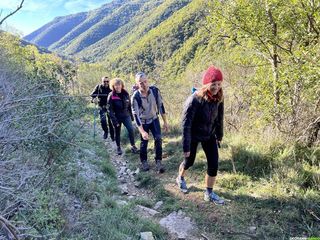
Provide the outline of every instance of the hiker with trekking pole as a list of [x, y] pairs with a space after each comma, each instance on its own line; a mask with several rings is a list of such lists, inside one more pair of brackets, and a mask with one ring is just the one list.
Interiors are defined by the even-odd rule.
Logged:
[[115, 140], [114, 135], [114, 131], [110, 118], [107, 113], [107, 100], [108, 96], [111, 91], [110, 87], [109, 86], [109, 78], [107, 77], [102, 77], [101, 82], [102, 80], [101, 84], [98, 84], [90, 95], [92, 99], [91, 100], [92, 103], [97, 103], [99, 107], [99, 111], [101, 126], [104, 132], [103, 136], [104, 140], [108, 138], [108, 124], [109, 126], [110, 136], [113, 142]]
[[204, 200], [212, 202], [216, 204], [224, 204], [224, 200], [220, 198], [217, 194], [213, 192], [213, 187], [216, 179], [218, 168], [218, 148], [223, 136], [223, 127], [224, 107], [222, 86], [223, 76], [221, 71], [217, 68], [213, 66], [210, 66], [205, 73], [202, 79], [202, 87], [196, 91], [186, 100], [183, 112], [183, 118], [182, 122], [183, 132], [183, 146], [184, 160], [180, 165], [178, 175], [176, 182], [181, 192], [186, 193], [188, 192], [187, 184], [185, 178], [186, 172], [194, 163], [198, 145], [200, 142], [207, 158], [207, 171], [205, 177], [206, 188], [204, 192]]
[[115, 78], [110, 81], [110, 87], [112, 91], [108, 97], [107, 106], [107, 110], [115, 130], [115, 139], [117, 147], [117, 154], [120, 155], [122, 154], [122, 150], [120, 145], [120, 141], [121, 129], [122, 123], [126, 128], [128, 132], [131, 147], [131, 153], [138, 153], [137, 147], [135, 146], [134, 129], [133, 124], [132, 126], [133, 117], [131, 109], [131, 105], [129, 93], [124, 89], [124, 81], [119, 78]]
[[147, 155], [147, 150], [150, 130], [154, 139], [155, 154], [156, 170], [159, 173], [163, 173], [165, 169], [162, 163], [162, 139], [159, 115], [160, 114], [163, 120], [163, 127], [165, 132], [168, 131], [168, 125], [164, 106], [160, 92], [158, 88], [154, 86], [149, 86], [147, 76], [142, 72], [138, 72], [135, 77], [138, 88], [133, 94], [131, 99], [132, 111], [134, 119], [139, 131], [141, 136], [140, 153], [141, 169], [144, 171], [148, 171], [150, 167], [148, 162]]

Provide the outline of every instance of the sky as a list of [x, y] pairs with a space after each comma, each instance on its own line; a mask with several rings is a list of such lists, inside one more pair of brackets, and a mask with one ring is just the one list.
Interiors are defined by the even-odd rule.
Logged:
[[[18, 30], [17, 32], [24, 36], [34, 31], [52, 20], [58, 16], [63, 16], [71, 14], [80, 12], [87, 11], [97, 8], [106, 3], [112, 0], [25, 0], [22, 8], [15, 14], [6, 20], [3, 27], [8, 31], [13, 31]], [[18, 5], [20, 5], [21, 0], [0, 0], [0, 20], [9, 13], [15, 10]]]

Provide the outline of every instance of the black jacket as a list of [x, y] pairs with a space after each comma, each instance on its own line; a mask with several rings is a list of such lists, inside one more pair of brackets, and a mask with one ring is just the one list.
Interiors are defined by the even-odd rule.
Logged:
[[182, 124], [183, 130], [183, 148], [184, 152], [190, 152], [190, 147], [191, 141], [206, 141], [210, 139], [214, 134], [219, 141], [222, 140], [223, 134], [223, 126], [224, 106], [224, 102], [210, 102], [198, 97], [195, 93], [187, 99], [184, 107]]
[[121, 90], [123, 91], [119, 94], [115, 92], [111, 92], [108, 97], [108, 102], [107, 107], [108, 113], [114, 126], [116, 126], [119, 122], [119, 120], [122, 120], [127, 117], [130, 116], [133, 121], [133, 119], [131, 109], [130, 97], [127, 91], [123, 90]]
[[93, 91], [90, 96], [93, 98], [98, 97], [98, 103], [100, 107], [106, 107], [107, 103], [108, 96], [111, 91], [113, 91], [108, 87], [110, 86], [106, 87], [104, 85], [100, 84], [98, 85], [97, 85]]

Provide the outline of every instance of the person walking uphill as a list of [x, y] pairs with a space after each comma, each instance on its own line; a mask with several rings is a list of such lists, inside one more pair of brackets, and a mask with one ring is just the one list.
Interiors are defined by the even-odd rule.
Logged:
[[186, 193], [188, 190], [185, 178], [186, 171], [193, 165], [196, 157], [197, 147], [200, 142], [207, 158], [207, 171], [205, 179], [206, 188], [204, 194], [204, 200], [213, 202], [216, 204], [224, 204], [224, 201], [217, 194], [213, 192], [213, 186], [216, 180], [218, 165], [218, 147], [223, 136], [223, 122], [224, 110], [223, 93], [221, 85], [223, 80], [222, 72], [214, 66], [210, 66], [207, 70], [202, 80], [203, 87], [191, 95], [186, 101], [183, 112], [183, 120], [182, 124], [183, 130], [183, 149], [185, 160], [180, 164], [178, 176], [176, 180], [178, 186], [182, 192]]
[[168, 125], [165, 110], [162, 99], [159, 89], [154, 86], [149, 87], [148, 82], [147, 76], [142, 72], [136, 74], [135, 80], [139, 88], [134, 93], [131, 99], [132, 107], [132, 112], [137, 126], [141, 135], [140, 156], [143, 171], [149, 171], [149, 166], [147, 158], [147, 149], [149, 137], [149, 132], [150, 130], [154, 138], [155, 153], [156, 169], [158, 173], [163, 173], [165, 170], [162, 164], [162, 139], [160, 123], [158, 116], [159, 112], [162, 117], [164, 124], [164, 131], [168, 131]]
[[[109, 87], [109, 78], [107, 77], [102, 77], [101, 82], [102, 80], [102, 83], [97, 85], [91, 94], [92, 99], [91, 102], [94, 102], [94, 99], [98, 98], [98, 104], [100, 108], [100, 111], [99, 111], [101, 126], [104, 132], [104, 136], [103, 134], [104, 139], [107, 139], [108, 135], [108, 126], [109, 124], [110, 135], [113, 142], [114, 140], [114, 130], [109, 116], [106, 116], [107, 110], [107, 102], [108, 96], [111, 91]], [[107, 122], [107, 118], [108, 120], [108, 125]]]
[[123, 124], [126, 128], [128, 132], [131, 146], [132, 153], [137, 153], [138, 151], [135, 145], [134, 135], [134, 131], [132, 123], [133, 119], [131, 108], [130, 98], [128, 92], [124, 88], [124, 81], [118, 78], [116, 78], [111, 80], [110, 85], [112, 92], [109, 94], [107, 104], [107, 109], [113, 125], [115, 129], [115, 138], [117, 146], [117, 151], [118, 155], [122, 155], [122, 151], [120, 145], [121, 125]]

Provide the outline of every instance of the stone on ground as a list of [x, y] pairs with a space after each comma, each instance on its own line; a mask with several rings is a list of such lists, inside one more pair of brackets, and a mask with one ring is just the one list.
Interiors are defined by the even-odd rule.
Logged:
[[154, 238], [152, 232], [141, 232], [140, 234], [141, 240], [154, 240]]
[[137, 205], [135, 209], [137, 213], [143, 217], [149, 218], [154, 216], [158, 214], [159, 214], [159, 212], [153, 209], [149, 208], [139, 205]]
[[160, 225], [166, 229], [171, 235], [175, 236], [179, 239], [194, 239], [197, 234], [198, 229], [194, 223], [192, 223], [190, 218], [186, 216], [186, 214], [181, 211], [177, 212], [173, 212], [166, 217], [161, 219], [160, 221]]

